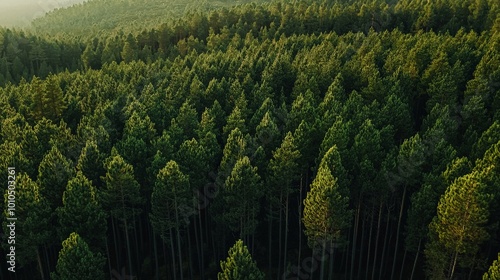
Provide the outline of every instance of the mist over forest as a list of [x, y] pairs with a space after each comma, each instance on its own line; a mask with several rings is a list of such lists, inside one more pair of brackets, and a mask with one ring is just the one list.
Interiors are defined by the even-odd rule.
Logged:
[[57, 8], [66, 7], [75, 4], [84, 2], [86, 0], [2, 0], [0, 3], [0, 26], [13, 27], [23, 27], [28, 26], [33, 19], [43, 16], [48, 12]]

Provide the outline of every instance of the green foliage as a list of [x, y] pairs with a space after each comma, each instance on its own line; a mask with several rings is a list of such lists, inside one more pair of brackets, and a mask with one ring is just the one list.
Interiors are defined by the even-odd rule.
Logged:
[[[383, 1], [278, 1], [260, 5], [239, 1], [207, 1], [111, 0], [90, 1], [72, 8], [57, 10], [35, 21], [32, 28], [21, 31], [0, 28], [0, 170], [15, 165], [22, 183], [34, 191], [20, 190], [20, 200], [37, 201], [36, 194], [58, 214], [45, 216], [54, 231], [63, 231], [61, 238], [76, 230], [92, 248], [103, 249], [107, 239], [111, 265], [122, 265], [124, 232], [131, 272], [148, 271], [146, 260], [163, 262], [154, 232], [170, 242], [171, 256], [166, 256], [167, 270], [153, 271], [164, 278], [177, 278], [181, 271], [186, 278], [215, 278], [214, 263], [224, 257], [227, 245], [239, 233], [259, 260], [269, 257], [269, 276], [294, 271], [294, 265], [309, 253], [303, 249], [304, 227], [311, 243], [350, 240], [347, 266], [334, 266], [334, 275], [343, 274], [353, 278], [383, 278], [391, 268], [395, 276], [401, 264], [400, 278], [421, 278], [424, 266], [419, 254], [424, 248], [429, 278], [450, 278], [453, 273], [478, 277], [491, 250], [496, 252], [500, 211], [498, 126], [500, 103], [499, 7], [495, 0]], [[20, 255], [34, 261], [28, 252], [39, 255], [41, 272], [55, 263], [53, 251], [58, 249], [52, 240], [36, 242], [25, 236], [25, 242], [41, 244], [37, 253], [30, 244]], [[100, 200], [108, 217], [126, 222], [125, 228], [84, 229], [88, 219], [100, 220]], [[399, 259], [401, 225], [406, 223], [406, 258]], [[26, 215], [37, 217], [46, 210], [43, 202], [33, 202], [40, 210]], [[33, 273], [22, 267], [19, 279], [31, 279]], [[268, 220], [269, 226], [255, 226], [260, 220]], [[65, 187], [68, 205], [61, 204]], [[457, 231], [458, 222], [468, 230]], [[7, 180], [6, 172], [0, 172], [0, 179]], [[38, 221], [25, 226], [39, 228]], [[468, 203], [471, 217], [464, 215]], [[347, 227], [353, 236], [345, 238]], [[356, 209], [352, 222], [350, 208]], [[395, 248], [395, 256], [386, 252]]]
[[56, 209], [59, 223], [58, 229], [61, 240], [66, 236], [73, 232], [78, 232], [92, 247], [95, 246], [101, 249], [103, 248], [105, 232], [107, 228], [105, 212], [103, 210], [99, 201], [97, 190], [85, 176], [79, 171], [68, 183], [63, 196], [63, 206]]
[[72, 232], [67, 239], [62, 242], [63, 247], [59, 253], [59, 256], [56, 267], [56, 272], [51, 273], [51, 279], [62, 280], [78, 279], [79, 280], [104, 279], [103, 269], [106, 259], [99, 253], [95, 253], [91, 251], [86, 241], [75, 232]]
[[[45, 198], [40, 194], [39, 187], [31, 178], [24, 173], [18, 173], [16, 181], [17, 184], [14, 190], [7, 190], [4, 195], [5, 205], [8, 203], [9, 196], [15, 195], [16, 206], [14, 216], [18, 219], [15, 223], [16, 235], [16, 260], [18, 260], [21, 266], [28, 266], [36, 260], [37, 254], [40, 254], [39, 248], [49, 242], [51, 235], [50, 229], [45, 226], [49, 223], [51, 210]], [[6, 209], [4, 212], [6, 218], [13, 218]], [[4, 221], [3, 226], [6, 227], [8, 222]], [[9, 247], [6, 242], [6, 249]]]
[[31, 91], [33, 100], [32, 111], [32, 115], [35, 120], [39, 120], [43, 118], [49, 119], [55, 122], [59, 120], [66, 106], [63, 99], [63, 93], [58, 81], [55, 76], [51, 76], [43, 82], [36, 78], [31, 82]]
[[458, 179], [451, 185], [438, 205], [438, 210], [437, 231], [442, 242], [447, 248], [455, 250], [461, 253], [474, 249], [479, 244], [487, 238], [487, 234], [481, 226], [488, 220], [488, 213], [487, 208], [490, 197], [482, 193], [481, 184], [473, 175], [467, 175]]
[[220, 163], [219, 171], [222, 172], [223, 176], [227, 177], [230, 173], [239, 158], [240, 159], [246, 155], [247, 149], [247, 141], [243, 136], [241, 131], [237, 128], [233, 129], [228, 137], [226, 144], [223, 151], [223, 155], [222, 159]]
[[294, 141], [294, 138], [291, 132], [288, 132], [283, 141], [280, 147], [273, 151], [273, 156], [269, 162], [268, 168], [269, 176], [268, 174], [269, 187], [267, 190], [268, 199], [274, 204], [280, 208], [283, 202], [279, 199], [293, 192], [293, 188], [292, 183], [299, 177], [299, 160], [301, 155]]
[[44, 157], [38, 168], [38, 172], [37, 183], [40, 187], [40, 191], [43, 196], [46, 197], [49, 203], [53, 209], [62, 205], [63, 203], [63, 193], [69, 181], [74, 175], [74, 171], [70, 163], [59, 151], [56, 147], [53, 147]]
[[221, 261], [220, 264], [222, 272], [218, 272], [218, 280], [255, 280], [264, 279], [264, 275], [258, 268], [256, 264], [242, 240], [238, 240], [229, 250], [228, 255], [229, 255], [225, 261]]
[[105, 167], [106, 169], [106, 175], [101, 179], [107, 184], [101, 195], [101, 200], [104, 208], [110, 213], [112, 217], [126, 223], [125, 225], [141, 213], [140, 207], [143, 201], [141, 197], [140, 186], [134, 177], [134, 170], [132, 166], [124, 161], [124, 159], [118, 154], [107, 159]]
[[151, 212], [149, 216], [152, 225], [155, 232], [160, 235], [165, 243], [168, 239], [168, 231], [173, 228], [177, 229], [184, 226], [186, 221], [182, 218], [188, 218], [185, 216], [181, 216], [189, 213], [182, 213], [181, 211], [182, 207], [190, 206], [191, 198], [191, 192], [189, 186], [189, 177], [182, 173], [177, 163], [171, 160], [158, 172], [156, 182], [154, 186], [151, 198]]
[[226, 125], [223, 128], [223, 138], [227, 138], [234, 129], [238, 129], [241, 133], [245, 134], [247, 130], [245, 122], [245, 120], [242, 115], [241, 109], [237, 106], [236, 106], [228, 117]]
[[499, 256], [497, 260], [495, 260], [489, 268], [487, 272], [484, 274], [482, 279], [485, 280], [495, 280], [500, 279], [500, 253]]
[[239, 232], [241, 238], [254, 232], [258, 224], [257, 215], [259, 212], [259, 199], [263, 194], [260, 181], [261, 179], [257, 172], [257, 168], [252, 166], [248, 157], [245, 156], [237, 161], [225, 182], [223, 196], [226, 208], [224, 215], [224, 220], [231, 230], [235, 232]]
[[99, 189], [102, 185], [101, 181], [100, 176], [104, 174], [104, 164], [103, 154], [99, 150], [96, 143], [93, 141], [88, 140], [85, 145], [81, 152], [80, 156], [77, 163], [76, 169], [82, 172], [92, 183], [95, 186]]
[[[443, 196], [442, 196], [437, 208], [437, 216], [434, 218], [429, 226], [431, 233], [431, 244], [426, 250], [430, 267], [434, 267], [430, 275], [439, 275], [445, 269], [446, 274], [451, 278], [453, 274], [457, 260], [461, 255], [472, 255], [476, 253], [483, 242], [488, 239], [489, 235], [485, 226], [489, 218], [489, 211], [488, 206], [492, 197], [490, 194], [485, 193], [484, 186], [479, 178], [477, 173], [470, 173], [455, 180], [448, 188]], [[433, 262], [437, 261], [436, 256], [439, 252], [452, 255], [451, 261], [450, 270], [446, 270], [446, 265], [437, 268]]]
[[313, 248], [317, 245], [329, 244], [332, 242], [340, 242], [342, 237], [342, 231], [349, 227], [352, 215], [352, 211], [348, 209], [349, 207], [349, 198], [345, 195], [346, 191], [341, 188], [338, 183], [339, 179], [332, 174], [332, 168], [335, 172], [341, 168], [340, 162], [336, 162], [337, 166], [332, 166], [332, 158], [328, 155], [334, 151], [332, 149], [331, 152], [326, 154], [321, 163], [317, 174], [311, 185], [311, 188], [304, 201], [304, 210], [302, 219], [306, 229], [305, 232], [308, 237], [310, 247]]

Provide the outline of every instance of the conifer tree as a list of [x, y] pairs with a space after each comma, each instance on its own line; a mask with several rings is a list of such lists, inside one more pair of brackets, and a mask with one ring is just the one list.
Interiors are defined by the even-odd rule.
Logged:
[[46, 197], [49, 203], [53, 209], [62, 205], [62, 201], [63, 193], [69, 180], [73, 177], [74, 171], [70, 163], [60, 152], [58, 148], [54, 146], [44, 157], [38, 168], [38, 173], [37, 182], [40, 187], [40, 191], [43, 196]]
[[[430, 229], [437, 237], [436, 241], [445, 248], [450, 257], [450, 265], [447, 271], [447, 278], [452, 279], [455, 272], [456, 265], [459, 259], [460, 255], [473, 255], [478, 251], [479, 247], [488, 237], [488, 233], [485, 226], [489, 218], [489, 212], [488, 207], [492, 196], [484, 192], [484, 186], [476, 173], [470, 173], [455, 180], [448, 188], [438, 204], [437, 216], [431, 221]], [[431, 249], [425, 251], [429, 262], [433, 261]], [[441, 272], [435, 271], [436, 275]]]
[[[50, 215], [51, 211], [45, 198], [41, 196], [38, 185], [25, 173], [18, 173], [16, 176], [16, 184], [13, 190], [7, 189], [4, 196], [6, 206], [9, 198], [15, 194], [15, 201], [18, 206], [12, 214], [18, 219], [15, 224], [16, 228], [16, 241], [15, 245], [17, 250], [15, 252], [16, 258], [19, 262], [20, 266], [28, 266], [32, 261], [37, 261], [37, 266], [42, 279], [44, 279], [44, 271], [42, 263], [42, 246], [47, 244], [51, 235], [50, 229], [46, 226], [50, 221]], [[12, 218], [9, 211], [5, 210], [5, 218]], [[4, 228], [9, 221], [4, 220]]]
[[223, 152], [222, 160], [221, 160], [219, 168], [219, 172], [221, 173], [223, 181], [230, 174], [237, 160], [241, 158], [246, 154], [247, 146], [247, 142], [242, 133], [238, 128], [234, 128], [236, 129], [232, 130], [227, 139]]
[[179, 113], [176, 118], [177, 123], [183, 132], [183, 139], [192, 139], [195, 135], [195, 131], [199, 126], [198, 115], [194, 106], [188, 98], [182, 105], [179, 110]]
[[124, 136], [116, 146], [120, 154], [125, 160], [131, 164], [133, 164], [136, 171], [136, 175], [139, 182], [144, 183], [146, 176], [145, 172], [148, 165], [148, 161], [154, 154], [154, 152], [151, 145], [156, 134], [154, 124], [148, 116], [142, 117], [140, 115], [137, 111], [134, 111], [130, 117], [126, 122], [124, 130]]
[[500, 279], [500, 254], [498, 254], [498, 257], [492, 264], [489, 268], [487, 272], [484, 274], [482, 279], [485, 280], [496, 280]]
[[104, 279], [105, 277], [103, 272], [103, 268], [105, 263], [105, 258], [99, 253], [93, 253], [85, 240], [79, 236], [76, 232], [72, 232], [67, 239], [62, 242], [62, 246], [57, 263], [55, 272], [51, 273], [51, 279], [58, 280], [87, 280]]
[[255, 134], [256, 140], [264, 149], [269, 156], [271, 151], [275, 149], [279, 144], [280, 138], [281, 138], [280, 133], [278, 127], [275, 122], [271, 116], [270, 112], [266, 112], [263, 117], [259, 125], [257, 125]]
[[238, 128], [241, 132], [243, 134], [247, 133], [247, 128], [245, 122], [245, 120], [242, 115], [241, 109], [237, 106], [235, 106], [233, 110], [229, 116], [228, 116], [226, 124], [223, 128], [223, 139], [227, 139], [230, 134], [234, 129]]
[[189, 213], [184, 213], [181, 211], [191, 204], [192, 198], [191, 190], [189, 184], [189, 177], [183, 174], [175, 161], [171, 160], [166, 165], [158, 174], [151, 198], [151, 207], [150, 220], [154, 230], [165, 242], [170, 241], [171, 249], [173, 254], [174, 248], [174, 238], [171, 230], [176, 230], [179, 265], [181, 266], [180, 273], [182, 280], [182, 255], [180, 230], [187, 225]]
[[132, 265], [133, 267], [129, 231], [131, 229], [135, 227], [135, 219], [141, 212], [140, 206], [143, 202], [140, 192], [140, 186], [134, 177], [134, 170], [132, 166], [124, 161], [122, 157], [113, 148], [111, 157], [106, 160], [106, 173], [102, 180], [106, 183], [106, 187], [102, 192], [101, 199], [103, 206], [110, 214], [112, 219], [113, 224], [115, 219], [121, 222], [125, 233], [127, 250], [129, 260], [129, 267], [132, 276]]
[[264, 280], [264, 275], [258, 268], [255, 262], [252, 258], [246, 246], [244, 245], [242, 240], [238, 240], [233, 247], [229, 249], [228, 256], [226, 260], [220, 262], [221, 269], [222, 271], [218, 273], [218, 280]]
[[[272, 229], [276, 212], [279, 216], [278, 240], [279, 246], [279, 251], [278, 256], [281, 261], [282, 251], [284, 252], [283, 260], [286, 267], [288, 242], [289, 220], [289, 198], [293, 191], [293, 183], [300, 176], [299, 161], [301, 155], [296, 144], [292, 133], [288, 132], [282, 142], [280, 147], [273, 151], [273, 156], [268, 165], [268, 187], [266, 190], [266, 194], [269, 204], [268, 214], [269, 222], [269, 241], [271, 244]], [[285, 238], [284, 242], [282, 241], [283, 219], [285, 223], [284, 234], [285, 232]], [[282, 250], [282, 243], [285, 249]], [[271, 247], [268, 249], [271, 251]]]
[[236, 162], [230, 175], [226, 180], [224, 187], [224, 199], [227, 209], [225, 210], [224, 219], [231, 230], [239, 233], [240, 238], [246, 239], [246, 236], [253, 234], [257, 226], [257, 215], [259, 211], [259, 200], [262, 195], [260, 181], [260, 177], [257, 173], [257, 169], [251, 165], [249, 158], [246, 156]]
[[91, 140], [87, 140], [84, 148], [82, 149], [81, 154], [78, 160], [76, 168], [77, 170], [82, 172], [92, 183], [95, 187], [96, 186], [99, 190], [102, 185], [101, 181], [100, 176], [104, 175], [105, 171], [104, 172], [103, 155], [99, 150], [96, 142]]
[[[339, 184], [339, 179], [333, 176], [332, 170], [340, 170], [340, 165], [337, 161], [336, 166], [330, 166], [331, 161], [325, 156], [321, 163], [317, 174], [311, 185], [311, 188], [304, 201], [304, 205], [303, 220], [305, 228], [305, 233], [308, 238], [309, 247], [313, 248], [320, 246], [322, 249], [322, 257], [324, 258], [327, 246], [331, 246], [337, 242], [341, 242], [342, 232], [350, 226], [352, 216], [352, 212], [349, 208], [349, 199], [346, 195], [346, 190], [343, 190]], [[323, 279], [324, 267], [322, 265], [320, 279]]]
[[91, 183], [81, 172], [77, 172], [76, 176], [68, 182], [63, 195], [63, 206], [56, 209], [58, 220], [60, 225], [58, 229], [61, 239], [73, 232], [78, 232], [92, 247], [96, 247], [100, 249], [104, 247], [104, 237], [107, 228], [105, 212], [103, 210], [99, 201], [96, 188]]

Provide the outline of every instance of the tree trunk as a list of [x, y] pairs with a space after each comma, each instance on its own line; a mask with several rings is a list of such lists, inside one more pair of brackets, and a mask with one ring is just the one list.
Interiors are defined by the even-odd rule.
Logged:
[[190, 279], [194, 279], [193, 276], [193, 266], [192, 255], [191, 238], [189, 231], [186, 235], [186, 237], [188, 241], [188, 255], [189, 261]]
[[50, 260], [47, 247], [45, 244], [44, 248], [44, 252], [46, 264], [48, 269], [50, 270]]
[[342, 255], [340, 267], [344, 269], [344, 279], [347, 280], [348, 271], [349, 267], [349, 251], [348, 247], [350, 246], [352, 242], [351, 237], [352, 239], [352, 235], [351, 231], [353, 230], [353, 226], [349, 227], [348, 238], [347, 244], [348, 244], [344, 250], [342, 250]]
[[170, 235], [170, 241], [172, 257], [172, 269], [174, 277], [174, 279], [177, 279], [176, 267], [175, 256], [175, 249], [173, 233], [172, 229], [171, 228], [169, 229]]
[[[105, 239], [106, 249], [106, 253], [107, 257], [108, 269], [111, 276], [112, 271], [111, 260], [109, 249], [108, 240], [107, 235]], [[42, 279], [43, 280], [43, 276]], [[38, 251], [37, 252], [38, 254]]]
[[39, 250], [37, 246], [37, 259], [40, 273], [41, 277], [42, 280], [45, 280], [45, 277], [42, 263]]
[[198, 266], [198, 271], [201, 276], [202, 274], [202, 269], [201, 252], [200, 238], [202, 238], [203, 237], [199, 236], [199, 231], [201, 231], [201, 229], [199, 229], [197, 224], [196, 221], [198, 220], [200, 213], [198, 213], [198, 217], [194, 217], [193, 227], [194, 229], [195, 242]]
[[131, 254], [130, 247], [129, 236], [128, 231], [128, 227], [126, 219], [124, 219], [124, 228], [126, 239], [127, 250], [129, 265], [130, 266], [128, 269], [130, 273], [130, 275], [134, 275], [133, 274], [132, 266], [133, 266]]
[[252, 233], [252, 256], [254, 256], [255, 242], [255, 233]]
[[378, 248], [380, 232], [381, 223], [381, 219], [382, 209], [383, 204], [384, 203], [380, 202], [378, 217], [377, 227], [377, 231], [375, 243], [375, 248], [373, 265], [372, 274], [372, 280], [376, 279], [375, 278], [375, 271], [377, 267]]
[[215, 241], [214, 233], [212, 231], [211, 233], [211, 242], [212, 244], [214, 257], [212, 258], [215, 260], [219, 259], [218, 256], [218, 247]]
[[199, 239], [200, 245], [200, 267], [200, 271], [201, 279], [204, 279], [204, 264], [205, 266], [204, 257], [204, 248], [203, 231], [201, 217], [201, 209], [199, 209], [199, 213], [198, 218], [199, 227], [200, 241]]
[[473, 259], [472, 264], [470, 268], [468, 279], [469, 280], [471, 280], [474, 270], [475, 263], [475, 259], [476, 259], [474, 255]]
[[153, 242], [155, 257], [155, 270], [156, 280], [159, 280], [159, 270], [158, 257], [157, 246], [156, 237], [153, 233]]
[[[133, 225], [134, 237], [136, 260], [136, 267], [138, 267], [138, 272], [141, 262], [141, 256], [145, 255], [144, 254], [143, 252], [139, 252], [139, 247], [137, 229], [137, 225], [135, 217], [136, 217], [135, 214], [134, 213], [133, 215]], [[132, 212], [135, 213], [135, 210]]]
[[322, 244], [321, 259], [321, 263], [319, 265], [321, 266], [320, 275], [320, 280], [324, 280], [324, 276], [325, 260], [326, 241], [326, 240], [325, 236], [324, 235]]
[[365, 279], [368, 279], [369, 271], [370, 260], [371, 254], [370, 255], [371, 251], [372, 237], [374, 218], [374, 206], [372, 206], [371, 218], [369, 234], [369, 240], [367, 252], [367, 258], [365, 270]]
[[355, 262], [356, 250], [357, 236], [357, 232], [359, 223], [359, 219], [361, 203], [361, 198], [360, 196], [358, 203], [356, 211], [355, 221], [353, 233], [353, 243], [351, 257], [351, 264], [350, 279], [353, 280], [354, 276], [354, 270]]
[[359, 256], [358, 267], [357, 278], [360, 278], [361, 274], [362, 265], [363, 261], [364, 248], [365, 242], [365, 231], [366, 233], [365, 227], [366, 221], [365, 223], [364, 217], [361, 217], [361, 224], [362, 222], [361, 228], [362, 226], [361, 241], [360, 252]]
[[303, 185], [301, 184], [303, 183], [302, 178], [302, 174], [301, 176], [299, 190], [298, 212], [299, 215], [298, 220], [298, 226], [299, 230], [298, 237], [298, 266], [296, 267], [300, 267], [301, 261], [301, 254], [302, 234], [302, 199], [303, 201], [302, 189]]
[[387, 246], [387, 239], [389, 235], [388, 233], [390, 221], [390, 216], [391, 212], [389, 208], [388, 210], [388, 213], [386, 226], [385, 233], [384, 243], [382, 252], [381, 261], [379, 268], [380, 269], [379, 274], [379, 279], [383, 279], [382, 276], [384, 270], [385, 258], [385, 254]]
[[113, 234], [113, 238], [115, 251], [116, 263], [118, 269], [122, 268], [121, 267], [120, 262], [120, 256], [118, 247], [117, 243], [118, 239], [116, 231], [115, 226], [114, 218], [112, 216], [111, 218], [112, 230]]
[[331, 249], [329, 253], [330, 253], [330, 260], [329, 271], [328, 278], [329, 280], [333, 279], [333, 272], [335, 256], [335, 250], [331, 241], [330, 243], [330, 249]]
[[273, 213], [271, 203], [270, 205], [270, 211], [268, 225], [268, 247], [269, 265], [269, 273], [271, 277], [269, 278], [272, 278], [272, 225]]
[[455, 269], [457, 260], [458, 258], [458, 251], [456, 251], [454, 255], [453, 262], [451, 269], [451, 270], [450, 274], [449, 279], [453, 279]]
[[395, 246], [395, 249], [393, 257], [393, 264], [391, 274], [391, 278], [389, 279], [393, 280], [394, 278], [394, 274], [396, 265], [397, 257], [399, 246], [399, 238], [401, 222], [404, 207], [404, 203], [406, 194], [406, 190], [407, 188], [405, 184], [401, 202], [400, 212], [399, 214], [397, 230]]
[[279, 243], [278, 241], [279, 246], [278, 261], [279, 259], [278, 270], [278, 280], [280, 279], [282, 263], [282, 220], [283, 206], [282, 208], [283, 194], [281, 190], [279, 204], [280, 202], [279, 211]]
[[405, 265], [405, 262], [407, 254], [407, 249], [405, 249], [402, 262], [400, 274], [400, 278], [398, 279], [404, 279], [402, 278], [403, 274]]
[[[139, 226], [139, 230], [137, 230], [137, 227], [135, 226], [134, 227], [136, 238], [136, 246], [137, 252], [139, 252], [139, 248], [141, 248], [141, 252], [137, 255], [143, 256], [145, 253], [143, 249], [143, 248], [138, 246], [138, 242], [141, 244], [146, 241], [144, 239], [144, 234], [148, 232], [144, 229], [144, 218], [145, 218], [142, 213], [137, 216], [138, 218]], [[134, 225], [138, 225], [135, 219], [135, 213], [134, 216]], [[137, 234], [137, 232], [140, 234], [138, 235]], [[139, 237], [138, 238], [137, 240], [137, 236]]]
[[288, 212], [289, 204], [288, 206], [289, 201], [289, 197], [288, 192], [286, 196], [285, 215], [285, 234], [284, 249], [284, 253], [283, 270], [286, 270], [287, 264], [287, 255], [288, 237]]
[[181, 240], [179, 227], [176, 228], [177, 238], [178, 256], [179, 260], [180, 274], [180, 279], [183, 280], [183, 266], [182, 257], [181, 244]]
[[420, 239], [419, 242], [418, 246], [417, 251], [413, 265], [412, 271], [411, 275], [410, 280], [413, 280], [414, 274], [416, 267], [419, 255], [420, 252], [422, 239]]

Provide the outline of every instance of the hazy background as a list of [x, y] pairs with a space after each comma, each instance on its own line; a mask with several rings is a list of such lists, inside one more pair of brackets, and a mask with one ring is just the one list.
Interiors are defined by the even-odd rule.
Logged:
[[31, 20], [37, 17], [43, 16], [45, 13], [57, 8], [69, 6], [78, 3], [84, 2], [87, 0], [0, 0], [0, 26], [15, 27], [13, 26], [21, 27], [28, 26]]

